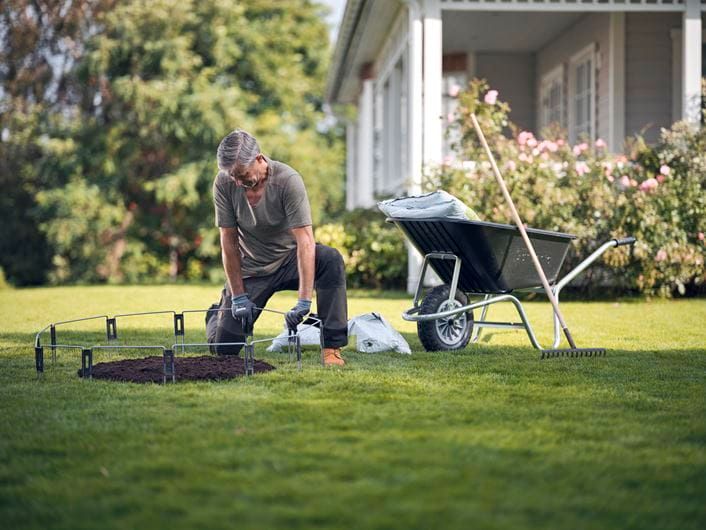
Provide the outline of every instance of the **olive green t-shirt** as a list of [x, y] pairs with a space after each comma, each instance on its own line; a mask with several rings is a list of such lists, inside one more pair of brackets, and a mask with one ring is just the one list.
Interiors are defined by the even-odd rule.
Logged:
[[225, 172], [219, 172], [213, 186], [216, 226], [227, 228], [238, 227], [238, 238], [241, 254], [241, 269], [243, 278], [270, 274], [276, 271], [297, 244], [291, 229], [312, 224], [310, 206], [302, 177], [293, 169], [287, 165], [277, 161], [266, 159], [268, 163], [267, 178], [264, 195], [255, 206], [251, 206], [247, 200], [244, 188], [236, 185]]

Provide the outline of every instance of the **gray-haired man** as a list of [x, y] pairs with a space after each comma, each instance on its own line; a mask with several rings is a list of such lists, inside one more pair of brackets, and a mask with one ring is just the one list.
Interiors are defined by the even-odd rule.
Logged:
[[[213, 186], [216, 224], [219, 228], [222, 258], [226, 279], [219, 306], [223, 311], [209, 313], [207, 320], [207, 334], [209, 343], [243, 342], [243, 328], [249, 329], [260, 314], [257, 308], [262, 308], [276, 291], [298, 289], [298, 303], [284, 317], [289, 328], [295, 328], [310, 311], [314, 285], [317, 293], [317, 310], [321, 319], [324, 350], [324, 363], [328, 365], [344, 365], [339, 349], [347, 344], [347, 305], [344, 263], [338, 250], [314, 242], [310, 206], [302, 178], [295, 170], [262, 154], [256, 140], [245, 131], [235, 130], [226, 136], [218, 146], [217, 155], [219, 171]], [[213, 346], [215, 352], [221, 354], [238, 354], [239, 346]]]

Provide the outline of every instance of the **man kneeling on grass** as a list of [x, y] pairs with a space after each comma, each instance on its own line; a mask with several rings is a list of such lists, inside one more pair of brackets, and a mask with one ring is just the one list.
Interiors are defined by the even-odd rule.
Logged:
[[[298, 290], [298, 303], [284, 316], [289, 329], [295, 328], [310, 311], [314, 284], [316, 289], [318, 314], [321, 319], [325, 364], [343, 366], [344, 362], [339, 349], [347, 344], [347, 302], [344, 265], [340, 253], [334, 249], [314, 242], [310, 206], [302, 178], [295, 170], [285, 164], [270, 159], [261, 153], [257, 141], [245, 131], [235, 130], [226, 136], [218, 146], [217, 155], [219, 171], [213, 186], [216, 224], [219, 228], [222, 257], [226, 280], [219, 305], [220, 311], [207, 313], [207, 334], [209, 343], [244, 342], [244, 330], [251, 329], [260, 312], [274, 293], [283, 290]], [[238, 354], [241, 346], [212, 346], [217, 354]]]

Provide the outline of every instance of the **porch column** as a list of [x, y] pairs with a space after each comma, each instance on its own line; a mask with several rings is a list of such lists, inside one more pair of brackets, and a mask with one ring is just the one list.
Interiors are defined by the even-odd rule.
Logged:
[[702, 29], [700, 5], [700, 0], [685, 0], [685, 10], [683, 16], [682, 47], [682, 119], [698, 126], [700, 122], [702, 59], [701, 55], [702, 47]]
[[423, 39], [423, 56], [424, 124], [423, 129], [424, 133], [423, 160], [424, 166], [440, 164], [442, 160], [443, 132], [442, 125], [442, 85], [443, 81], [442, 70], [442, 28], [441, 9], [439, 0], [424, 0], [423, 29], [424, 34]]
[[[423, 26], [421, 14], [421, 7], [418, 0], [407, 0], [408, 12], [408, 75], [406, 80], [408, 97], [407, 121], [408, 125], [408, 144], [409, 178], [410, 184], [408, 190], [409, 195], [415, 195], [421, 193], [421, 186], [423, 155], [423, 92], [422, 88], [423, 50]], [[408, 270], [407, 291], [412, 293], [418, 280], [421, 266], [421, 258], [418, 252], [407, 241], [408, 257]]]
[[347, 155], [346, 160], [346, 209], [351, 210], [355, 208], [357, 203], [356, 199], [357, 179], [356, 166], [357, 156], [357, 130], [355, 122], [348, 122], [346, 126], [346, 151]]
[[374, 101], [373, 80], [368, 77], [362, 80], [362, 90], [360, 96], [358, 108], [357, 143], [356, 182], [357, 189], [355, 194], [356, 198], [355, 207], [369, 207], [374, 205], [373, 177], [374, 161], [374, 152], [373, 107]]
[[625, 13], [621, 12], [610, 13], [609, 52], [609, 94], [608, 98], [609, 110], [608, 116], [609, 122], [609, 131], [608, 146], [612, 153], [622, 153], [625, 136], [625, 34]]

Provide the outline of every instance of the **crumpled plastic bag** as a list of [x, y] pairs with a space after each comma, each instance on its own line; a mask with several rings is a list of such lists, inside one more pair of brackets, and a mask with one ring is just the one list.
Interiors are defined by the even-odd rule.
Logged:
[[[300, 338], [300, 343], [302, 347], [309, 346], [318, 346], [321, 344], [320, 340], [320, 331], [318, 327], [308, 324], [298, 324], [298, 330]], [[289, 332], [286, 328], [275, 338], [274, 338], [271, 345], [265, 350], [269, 352], [281, 352], [287, 349]]]
[[369, 353], [376, 353], [386, 351], [395, 351], [400, 353], [411, 354], [411, 350], [408, 344], [401, 334], [394, 329], [379, 313], [368, 313], [354, 317], [348, 321], [348, 336], [356, 335], [356, 350], [360, 352]]
[[480, 220], [477, 214], [460, 200], [452, 195], [442, 190], [438, 190], [424, 195], [395, 198], [379, 202], [378, 207], [387, 217], [414, 219], [445, 218], [467, 220]]

